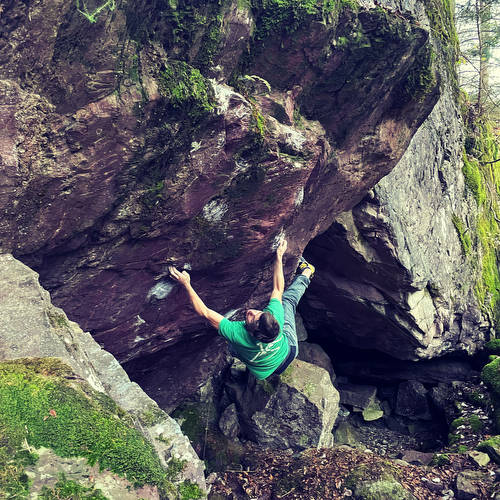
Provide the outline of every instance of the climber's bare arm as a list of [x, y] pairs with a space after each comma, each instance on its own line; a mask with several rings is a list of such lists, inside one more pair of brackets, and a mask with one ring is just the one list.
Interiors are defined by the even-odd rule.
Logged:
[[208, 308], [192, 287], [190, 283], [190, 275], [185, 271], [180, 272], [175, 267], [171, 266], [169, 268], [170, 274], [174, 279], [184, 286], [189, 296], [191, 302], [197, 314], [207, 319], [212, 326], [218, 329], [220, 323], [224, 317], [220, 314]]
[[284, 290], [285, 283], [283, 269], [283, 256], [286, 251], [287, 247], [287, 241], [284, 239], [282, 239], [279, 244], [276, 251], [276, 256], [274, 264], [273, 277], [273, 290], [271, 294], [271, 299], [275, 298], [281, 301]]

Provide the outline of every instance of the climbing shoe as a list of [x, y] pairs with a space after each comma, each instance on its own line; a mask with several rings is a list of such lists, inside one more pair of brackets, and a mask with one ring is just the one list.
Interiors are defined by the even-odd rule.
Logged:
[[311, 273], [309, 279], [312, 279], [314, 275], [315, 271], [315, 267], [311, 264], [309, 263], [301, 256], [299, 259], [299, 263], [297, 269], [297, 274], [301, 274], [304, 270], [309, 269], [310, 269]]

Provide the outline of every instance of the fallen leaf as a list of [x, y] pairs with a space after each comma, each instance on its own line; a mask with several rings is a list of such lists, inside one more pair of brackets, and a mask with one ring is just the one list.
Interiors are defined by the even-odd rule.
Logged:
[[57, 417], [57, 414], [55, 410], [51, 409], [50, 408], [49, 413], [50, 415], [55, 418]]

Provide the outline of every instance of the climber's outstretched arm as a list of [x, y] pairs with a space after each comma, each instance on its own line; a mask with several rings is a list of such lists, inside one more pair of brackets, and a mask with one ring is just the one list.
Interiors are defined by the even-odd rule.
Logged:
[[185, 271], [180, 272], [174, 267], [170, 265], [169, 269], [171, 276], [177, 281], [184, 286], [189, 296], [191, 302], [197, 314], [207, 319], [212, 326], [218, 329], [220, 323], [224, 317], [220, 314], [208, 308], [192, 287], [190, 283], [190, 275]]
[[287, 248], [287, 241], [284, 239], [282, 239], [279, 244], [276, 251], [276, 256], [274, 264], [273, 275], [273, 290], [271, 294], [271, 299], [275, 298], [281, 301], [284, 290], [285, 284], [282, 259], [285, 252]]

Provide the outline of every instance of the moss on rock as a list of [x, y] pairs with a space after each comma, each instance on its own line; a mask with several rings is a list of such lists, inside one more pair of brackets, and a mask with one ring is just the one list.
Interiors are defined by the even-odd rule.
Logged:
[[398, 482], [391, 468], [390, 464], [376, 464], [371, 468], [366, 465], [362, 465], [355, 468], [346, 479], [345, 485], [354, 492], [354, 497], [363, 500], [413, 500], [416, 498]]
[[490, 354], [500, 355], [500, 339], [493, 339], [485, 344], [485, 349], [489, 355]]
[[[0, 362], [0, 427], [2, 438], [0, 450], [19, 451], [25, 441], [34, 448], [48, 447], [61, 457], [85, 457], [91, 465], [98, 464], [101, 470], [106, 469], [125, 477], [137, 487], [146, 484], [157, 485], [160, 491], [172, 491], [173, 487], [168, 478], [168, 472], [162, 465], [153, 447], [140, 432], [131, 427], [123, 411], [119, 410], [115, 403], [106, 396], [98, 393], [85, 383], [70, 382], [74, 377], [72, 370], [57, 359], [44, 358], [40, 359], [23, 359]], [[0, 480], [0, 488], [5, 492], [13, 488], [11, 479]], [[22, 463], [17, 459], [11, 475], [22, 474], [20, 467]], [[17, 488], [23, 482], [18, 480]]]
[[179, 110], [186, 114], [194, 121], [198, 120], [208, 113], [214, 111], [215, 103], [211, 86], [199, 70], [181, 61], [171, 61], [163, 70], [159, 76], [159, 88], [163, 97], [165, 97], [174, 109]]
[[494, 359], [484, 367], [480, 376], [491, 392], [491, 399], [494, 410], [494, 419], [497, 432], [500, 432], [500, 356]]
[[486, 452], [497, 464], [500, 464], [500, 435], [496, 435], [480, 443], [477, 447], [478, 450]]

